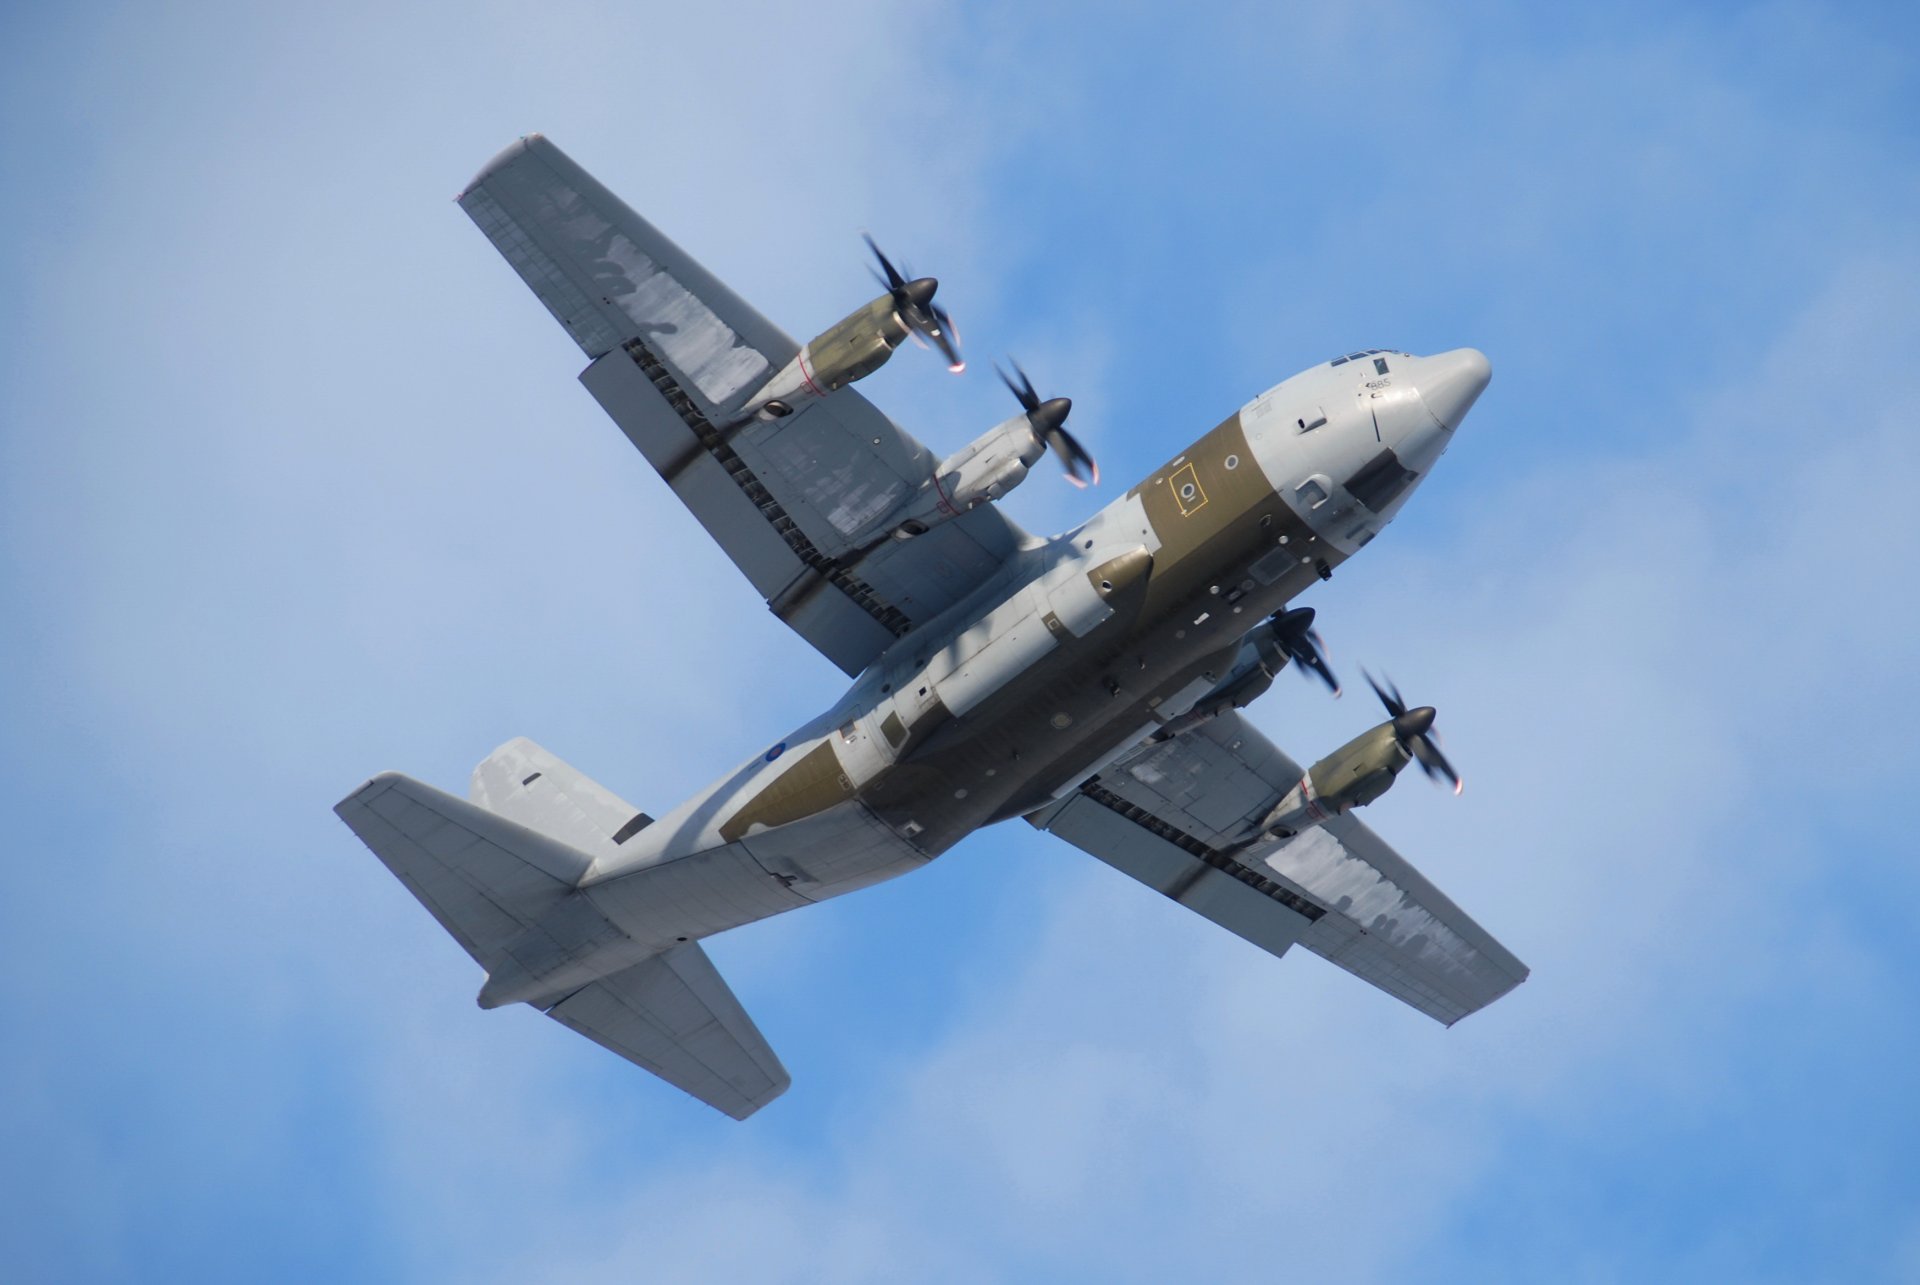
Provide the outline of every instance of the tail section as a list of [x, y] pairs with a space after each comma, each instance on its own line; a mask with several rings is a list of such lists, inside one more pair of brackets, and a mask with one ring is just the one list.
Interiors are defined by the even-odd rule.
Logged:
[[787, 1090], [791, 1082], [788, 1073], [699, 945], [689, 941], [585, 987], [547, 1010], [554, 1019], [734, 1118], [743, 1120]]
[[473, 803], [594, 855], [625, 843], [654, 819], [523, 736], [504, 744], [474, 769], [468, 795]]
[[335, 811], [477, 962], [488, 968], [511, 941], [562, 903], [591, 863], [591, 855], [399, 773], [380, 774], [336, 806]]
[[337, 805], [335, 811], [489, 975], [479, 999], [484, 1008], [525, 1000], [574, 1030], [739, 1120], [745, 1118], [789, 1087], [786, 1071], [698, 944], [690, 940], [654, 956], [619, 930], [577, 886], [597, 854], [614, 851], [651, 819], [527, 739], [505, 744], [474, 770], [470, 803], [395, 772], [376, 777]]

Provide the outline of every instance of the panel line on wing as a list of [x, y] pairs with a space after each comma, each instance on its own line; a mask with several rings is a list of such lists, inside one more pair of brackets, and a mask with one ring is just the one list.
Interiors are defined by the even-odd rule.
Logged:
[[1324, 908], [1302, 897], [1202, 840], [1101, 786], [1096, 779], [1081, 785], [1081, 793], [1093, 801], [1196, 857], [1207, 865], [1229, 875], [1310, 921], [1317, 921], [1327, 913]]
[[[852, 575], [844, 565], [822, 553], [681, 387], [663, 362], [638, 338], [626, 339], [622, 347], [698, 439], [703, 450], [714, 459], [755, 506], [800, 561], [820, 579], [835, 586], [897, 638], [906, 635], [914, 625], [904, 612], [881, 599], [867, 584]], [[807, 591], [803, 578], [768, 605], [783, 619], [804, 599]]]

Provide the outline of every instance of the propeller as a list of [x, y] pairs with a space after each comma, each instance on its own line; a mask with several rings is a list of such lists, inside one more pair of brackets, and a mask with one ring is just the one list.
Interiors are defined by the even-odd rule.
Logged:
[[1072, 407], [1070, 398], [1056, 397], [1042, 402], [1025, 372], [1015, 361], [1012, 368], [1019, 377], [1019, 383], [996, 365], [996, 372], [1019, 401], [1036, 436], [1052, 450], [1061, 463], [1068, 480], [1078, 487], [1099, 483], [1099, 469], [1094, 459], [1063, 426]]
[[1430, 705], [1409, 710], [1397, 689], [1388, 679], [1386, 690], [1367, 673], [1367, 680], [1391, 717], [1395, 738], [1418, 762], [1429, 779], [1445, 779], [1451, 782], [1455, 795], [1461, 794], [1463, 781], [1438, 748], [1432, 730], [1436, 712]]
[[1289, 660], [1295, 664], [1303, 675], [1309, 671], [1317, 675], [1337, 698], [1342, 694], [1342, 687], [1331, 670], [1326, 657], [1324, 642], [1312, 626], [1316, 613], [1309, 606], [1274, 614], [1269, 623], [1272, 638]]
[[959, 352], [959, 337], [949, 314], [933, 300], [938, 284], [937, 279], [930, 277], [909, 279], [900, 272], [880, 249], [871, 236], [862, 234], [884, 273], [874, 273], [888, 291], [900, 320], [921, 343], [930, 342], [940, 350], [954, 373], [964, 371], [965, 363]]

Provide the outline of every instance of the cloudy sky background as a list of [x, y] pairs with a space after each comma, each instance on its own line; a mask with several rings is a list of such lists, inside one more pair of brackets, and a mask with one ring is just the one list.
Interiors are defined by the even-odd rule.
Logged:
[[[1920, 25], [1909, 6], [1450, 6], [1221, 6], [1174, 21], [1156, 5], [902, 7], [898, 5], [12, 6], [0, 20], [0, 548], [0, 994], [0, 1263], [11, 1280], [381, 1280], [1920, 1279], [1920, 880], [1913, 799], [1920, 321]], [[1369, 820], [1535, 969], [1526, 987], [1449, 1032], [1306, 953], [1278, 963], [1059, 843], [1012, 826], [978, 836], [917, 876], [714, 941], [711, 951], [796, 1078], [788, 1097], [739, 1126], [526, 1010], [477, 1010], [478, 970], [328, 811], [334, 800], [388, 766], [455, 789], [493, 745], [526, 733], [656, 814], [832, 699], [840, 675], [779, 626], [578, 386], [579, 354], [450, 200], [496, 149], [538, 128], [802, 338], [868, 296], [859, 229], [942, 281], [976, 365], [956, 381], [913, 352], [873, 379], [870, 395], [932, 445], [953, 449], [1009, 411], [982, 358], [1014, 352], [1048, 393], [1066, 392], [1110, 483], [1092, 499], [1041, 475], [1008, 502], [1030, 528], [1059, 529], [1284, 375], [1351, 347], [1484, 348], [1496, 377], [1441, 469], [1388, 535], [1311, 597], [1340, 664], [1379, 666], [1440, 713], [1465, 796], [1406, 785]], [[1252, 716], [1296, 756], [1321, 754], [1375, 716], [1285, 679]]]

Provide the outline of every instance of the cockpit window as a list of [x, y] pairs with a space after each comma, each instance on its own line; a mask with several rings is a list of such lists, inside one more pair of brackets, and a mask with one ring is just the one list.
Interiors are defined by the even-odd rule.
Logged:
[[1388, 363], [1384, 358], [1376, 357], [1373, 362], [1376, 373], [1380, 375], [1386, 375], [1388, 372]]
[[[1349, 353], [1334, 359], [1330, 362], [1330, 366], [1338, 366], [1353, 361], [1383, 353], [1404, 356], [1410, 355], [1397, 350], [1381, 349], [1372, 349]], [[1375, 362], [1377, 367], [1383, 363]]]

